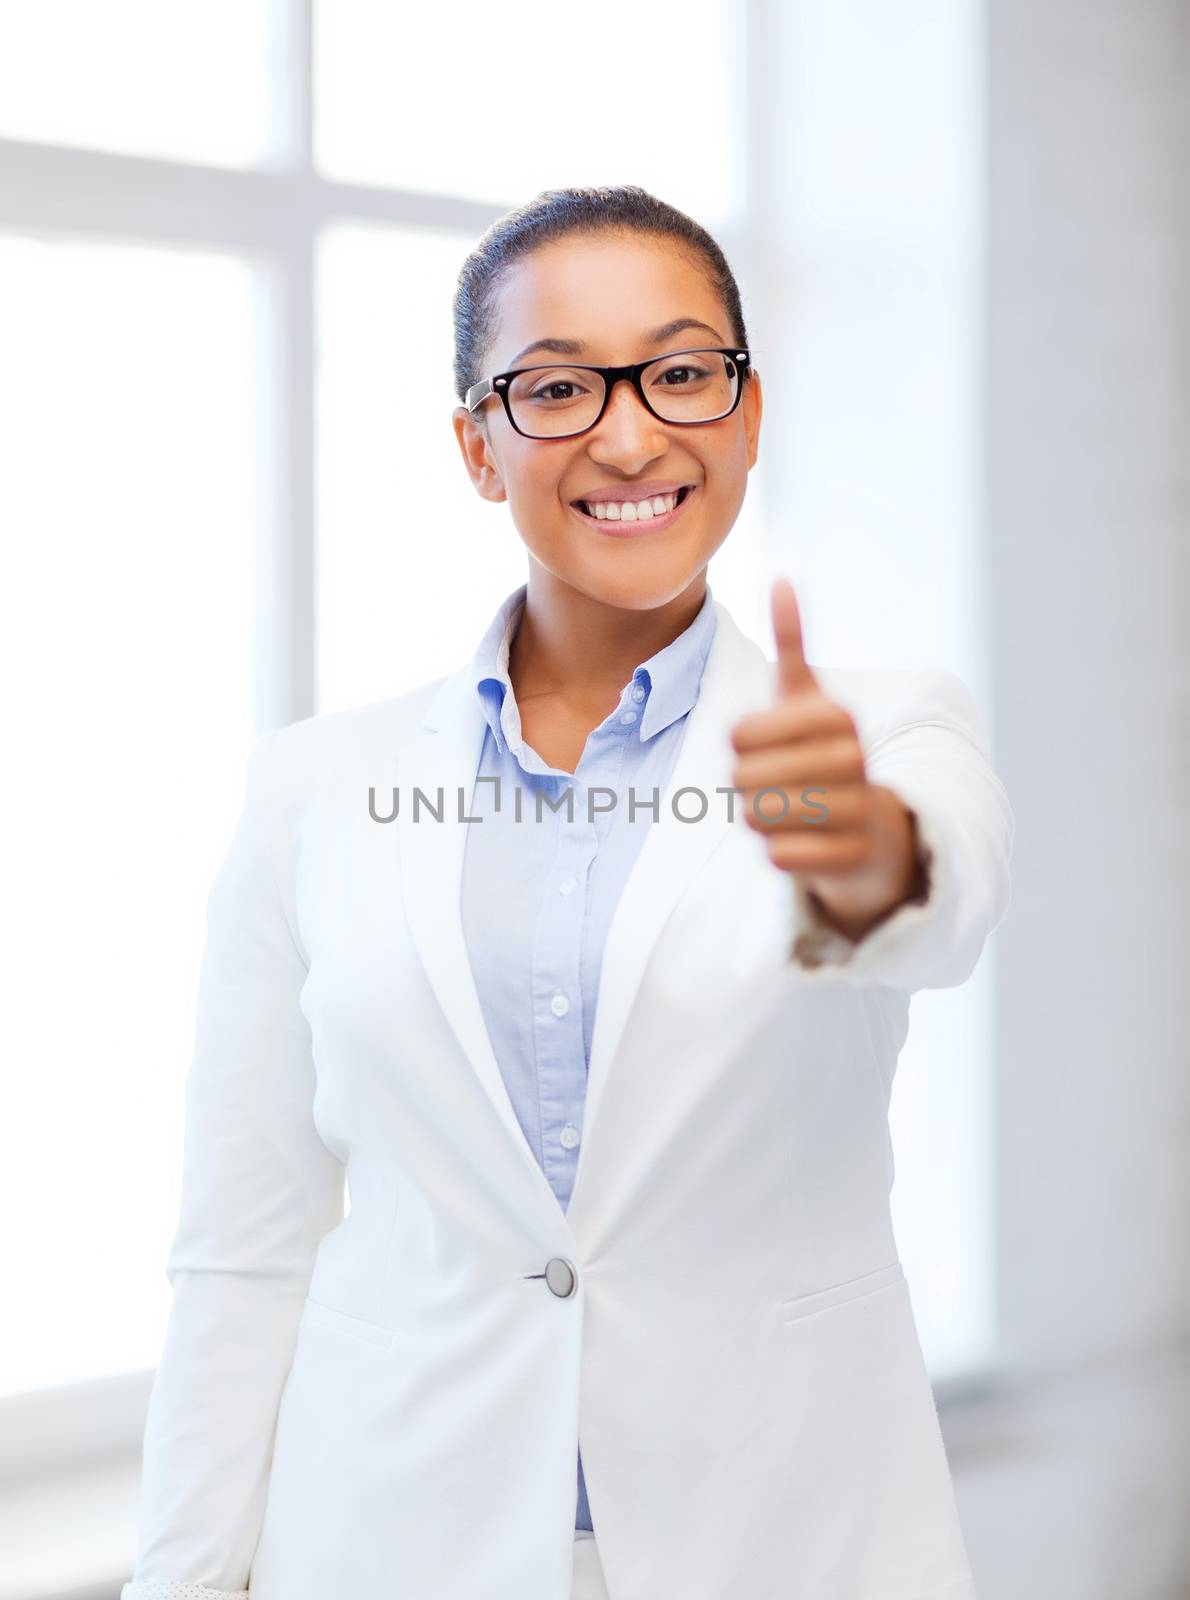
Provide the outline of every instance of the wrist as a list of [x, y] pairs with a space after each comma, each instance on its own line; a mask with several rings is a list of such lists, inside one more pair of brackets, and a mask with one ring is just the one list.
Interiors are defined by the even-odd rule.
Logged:
[[891, 867], [885, 866], [863, 880], [807, 881], [807, 892], [817, 911], [830, 926], [856, 943], [905, 904], [926, 902], [929, 885], [927, 859], [918, 828], [917, 815], [889, 788], [876, 785], [889, 818], [889, 826], [897, 840]]

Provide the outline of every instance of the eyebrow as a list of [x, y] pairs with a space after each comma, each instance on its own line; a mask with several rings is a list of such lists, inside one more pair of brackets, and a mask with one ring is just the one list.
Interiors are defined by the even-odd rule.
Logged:
[[[722, 345], [722, 337], [717, 330], [704, 322], [690, 318], [676, 318], [642, 337], [644, 343], [654, 345], [665, 342], [686, 329], [698, 329], [712, 335], [718, 344]], [[557, 354], [576, 356], [586, 353], [587, 347], [582, 341], [562, 338], [543, 338], [528, 345], [511, 359], [514, 367], [528, 355], [540, 351], [547, 351]]]

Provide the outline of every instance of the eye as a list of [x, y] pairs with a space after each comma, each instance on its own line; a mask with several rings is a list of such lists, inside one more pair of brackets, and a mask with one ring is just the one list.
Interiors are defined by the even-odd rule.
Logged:
[[672, 363], [659, 371], [653, 381], [657, 386], [670, 388], [691, 387], [710, 377], [709, 369], [698, 363], [687, 361]]
[[590, 376], [577, 369], [563, 366], [551, 366], [518, 375], [509, 391], [513, 401], [527, 403], [540, 408], [566, 406], [590, 393]]
[[578, 385], [569, 380], [556, 380], [540, 387], [531, 393], [530, 398], [536, 400], [557, 401], [571, 399], [573, 391], [577, 389]]

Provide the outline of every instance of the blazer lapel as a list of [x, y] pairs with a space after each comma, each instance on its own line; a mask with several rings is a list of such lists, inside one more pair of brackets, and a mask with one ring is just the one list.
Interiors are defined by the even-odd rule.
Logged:
[[[399, 798], [397, 825], [403, 904], [410, 931], [439, 1004], [500, 1119], [532, 1169], [533, 1180], [557, 1211], [557, 1200], [522, 1131], [497, 1063], [474, 981], [462, 923], [461, 892], [466, 826], [460, 819], [468, 816], [486, 723], [470, 682], [469, 664], [448, 677], [423, 718], [419, 732], [400, 752], [397, 767]], [[418, 813], [414, 813], [415, 789], [420, 791]]]
[[[608, 934], [603, 959], [584, 1110], [582, 1142], [570, 1210], [579, 1189], [599, 1101], [646, 966], [668, 916], [693, 877], [728, 831], [728, 796], [715, 791], [729, 785], [734, 756], [729, 738], [731, 725], [745, 709], [768, 703], [772, 670], [758, 645], [741, 632], [721, 603], [714, 601], [717, 623], [695, 706], [689, 712], [677, 764], [624, 888]], [[501, 1120], [533, 1170], [534, 1180], [556, 1210], [557, 1200], [520, 1127], [493, 1051], [471, 969], [462, 922], [461, 891], [465, 830], [486, 724], [469, 679], [469, 665], [448, 676], [423, 718], [421, 729], [399, 754], [397, 830], [404, 906], [411, 933], [438, 1002]], [[707, 813], [695, 822], [675, 817], [671, 798], [685, 787], [695, 791], [682, 796], [678, 808], [683, 817], [698, 818], [705, 794]], [[442, 790], [442, 822], [419, 800], [420, 820], [414, 821], [414, 788], [437, 811]]]

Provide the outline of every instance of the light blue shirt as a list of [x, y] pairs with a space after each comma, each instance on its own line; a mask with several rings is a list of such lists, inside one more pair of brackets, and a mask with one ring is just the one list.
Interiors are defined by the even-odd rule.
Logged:
[[[523, 611], [527, 583], [504, 599], [473, 657], [474, 683], [488, 723], [477, 773], [477, 781], [469, 815], [483, 820], [467, 828], [460, 905], [471, 967], [495, 1055], [522, 1131], [564, 1211], [569, 1205], [582, 1135], [587, 1075], [604, 944], [619, 897], [665, 791], [681, 747], [688, 713], [696, 702], [716, 623], [709, 583], [700, 612], [680, 636], [636, 667], [614, 710], [589, 734], [574, 775], [548, 765], [522, 738], [520, 716], [508, 671], [509, 650]], [[594, 1531], [579, 1453], [576, 1528]], [[615, 794], [591, 793], [593, 819], [589, 821], [588, 794], [598, 786]], [[629, 818], [629, 790], [635, 799], [635, 817]]]

